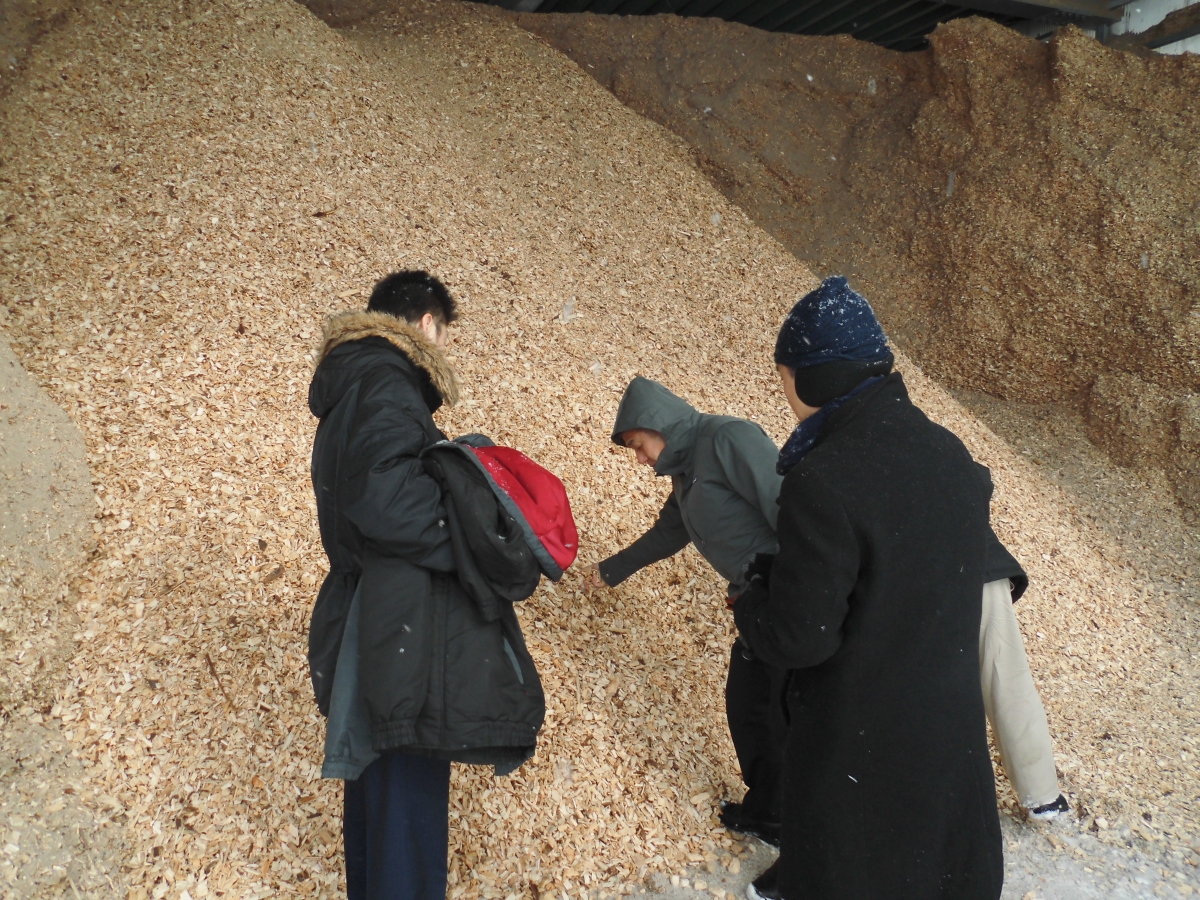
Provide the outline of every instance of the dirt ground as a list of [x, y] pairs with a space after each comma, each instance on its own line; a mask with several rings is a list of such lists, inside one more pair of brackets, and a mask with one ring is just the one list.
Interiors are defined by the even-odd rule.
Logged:
[[714, 184], [818, 273], [844, 272], [877, 301], [890, 331], [925, 370], [946, 384], [1016, 401], [1067, 404], [1088, 414], [1088, 435], [1120, 464], [1165, 468], [1185, 508], [1200, 513], [1200, 259], [1200, 183], [1194, 172], [1200, 145], [1200, 58], [1117, 52], [1068, 27], [1045, 45], [981, 18], [955, 20], [934, 31], [929, 50], [903, 55], [849, 39], [773, 34], [716, 19], [515, 13], [514, 20], [567, 54], [624, 102], [685, 139]]
[[[340, 787], [317, 779], [323, 728], [312, 702], [304, 658], [306, 622], [324, 569], [306, 465], [314, 424], [304, 404], [313, 351], [326, 315], [362, 303], [373, 279], [398, 266], [429, 267], [460, 297], [465, 318], [451, 349], [466, 399], [438, 417], [447, 432], [483, 431], [547, 464], [569, 487], [586, 564], [623, 546], [651, 522], [665, 491], [607, 439], [622, 387], [635, 372], [659, 379], [706, 411], [751, 416], [781, 441], [790, 422], [769, 361], [778, 320], [816, 279], [797, 259], [714, 189], [681, 139], [629, 110], [570, 61], [487, 7], [404, 1], [385, 17], [337, 32], [291, 2], [185, 4], [133, 1], [83, 9], [32, 49], [18, 85], [0, 104], [0, 291], [7, 332], [25, 368], [84, 434], [94, 488], [96, 551], [75, 580], [80, 629], [53, 706], [23, 713], [82, 768], [73, 795], [93, 818], [122, 825], [125, 848], [112, 882], [135, 899], [339, 895]], [[720, 696], [733, 629], [716, 576], [690, 551], [594, 598], [583, 598], [574, 579], [542, 587], [519, 611], [548, 695], [548, 720], [536, 758], [507, 780], [457, 766], [452, 784], [450, 898], [615, 897], [711, 870], [704, 892], [719, 899], [763, 860], [760, 849], [724, 834], [714, 818], [718, 800], [741, 793]], [[1094, 871], [1092, 847], [1142, 860], [1152, 890], [1183, 897], [1195, 882], [1197, 819], [1196, 601], [1192, 558], [1149, 564], [1027, 446], [1003, 439], [902, 354], [899, 362], [916, 400], [995, 472], [995, 525], [1034, 580], [1018, 610], [1055, 735], [1062, 780], [1078, 818], [1063, 823], [1060, 848], [1018, 819], [1010, 789], [998, 780], [1013, 877], [1050, 878], [1072, 856]]]
[[46, 715], [39, 723], [33, 716], [10, 716], [0, 728], [0, 847], [0, 896], [8, 900], [53, 900], [76, 897], [107, 898], [126, 896], [127, 880], [122, 869], [128, 851], [120, 805], [109, 796], [94, 792], [89, 774], [62, 733], [61, 725]]

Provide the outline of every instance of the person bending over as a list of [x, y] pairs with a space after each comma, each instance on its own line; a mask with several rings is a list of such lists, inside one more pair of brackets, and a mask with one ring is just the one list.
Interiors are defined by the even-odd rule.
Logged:
[[785, 750], [781, 852], [778, 862], [748, 888], [748, 896], [804, 900], [997, 900], [1004, 880], [1001, 837], [978, 669], [982, 586], [986, 577], [991, 481], [955, 435], [933, 423], [912, 404], [871, 305], [836, 276], [797, 302], [780, 330], [774, 354], [786, 396], [799, 424], [780, 453], [779, 554], [754, 561], [750, 586], [733, 607], [737, 627], [755, 655], [788, 673], [786, 692], [789, 727]]
[[[728, 583], [730, 603], [746, 586], [746, 566], [756, 553], [773, 553], [777, 546], [775, 531], [780, 477], [774, 469], [779, 449], [759, 425], [744, 419], [703, 414], [657, 382], [639, 376], [628, 385], [620, 404], [612, 434], [613, 443], [633, 449], [639, 462], [653, 467], [656, 475], [672, 478], [672, 490], [653, 527], [626, 549], [590, 568], [584, 587], [589, 591], [603, 585], [616, 586], [641, 568], [671, 556], [691, 543]], [[725, 803], [721, 816], [726, 827], [777, 844], [780, 812], [779, 772], [785, 728], [781, 708], [782, 673], [763, 663], [739, 640], [732, 648], [726, 691], [727, 718], [747, 791], [742, 803]]]

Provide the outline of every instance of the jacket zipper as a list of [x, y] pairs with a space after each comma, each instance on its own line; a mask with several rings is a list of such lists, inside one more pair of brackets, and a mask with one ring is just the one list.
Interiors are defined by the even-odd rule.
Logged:
[[434, 588], [431, 592], [435, 605], [434, 616], [436, 641], [434, 646], [442, 649], [437, 655], [436, 672], [437, 679], [436, 686], [439, 704], [437, 730], [437, 742], [440, 747], [444, 742], [447, 726], [446, 720], [447, 714], [446, 658], [448, 651], [446, 643], [446, 625], [448, 598], [448, 588], [447, 577], [436, 573], [431, 575]]

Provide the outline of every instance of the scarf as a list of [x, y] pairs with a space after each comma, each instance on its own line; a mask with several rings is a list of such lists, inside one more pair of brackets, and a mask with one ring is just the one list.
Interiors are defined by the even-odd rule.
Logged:
[[876, 376], [865, 380], [848, 393], [826, 403], [816, 412], [798, 424], [784, 445], [780, 452], [776, 467], [777, 474], [784, 476], [809, 453], [818, 442], [824, 424], [833, 413], [855, 395], [867, 388], [881, 381], [885, 376]]

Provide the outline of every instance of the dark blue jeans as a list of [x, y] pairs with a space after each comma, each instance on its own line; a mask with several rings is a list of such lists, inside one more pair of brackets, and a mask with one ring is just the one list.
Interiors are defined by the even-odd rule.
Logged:
[[445, 900], [447, 875], [449, 762], [394, 752], [386, 753], [366, 768], [357, 781], [346, 781], [343, 832], [346, 867], [348, 900]]

